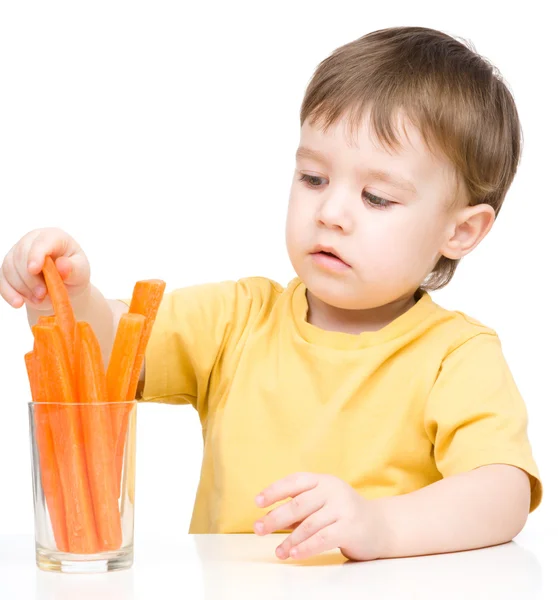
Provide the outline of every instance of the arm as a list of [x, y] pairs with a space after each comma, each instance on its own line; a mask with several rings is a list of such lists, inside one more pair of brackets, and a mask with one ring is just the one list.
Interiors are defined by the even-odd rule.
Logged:
[[511, 540], [524, 526], [528, 513], [540, 503], [541, 487], [527, 434], [527, 415], [526, 408], [506, 362], [497, 335], [483, 333], [470, 339], [450, 353], [444, 361], [425, 408], [425, 431], [432, 442], [435, 461], [443, 479], [409, 494], [379, 501], [377, 506], [385, 512], [387, 528], [385, 552], [387, 556], [444, 552], [493, 545]]
[[278, 547], [277, 556], [283, 559], [294, 552], [300, 559], [338, 546], [350, 558], [358, 560], [457, 551], [508, 542], [521, 530], [529, 513], [539, 505], [542, 495], [542, 487], [527, 435], [527, 411], [504, 358], [498, 338], [490, 333], [470, 338], [447, 356], [429, 395], [424, 412], [424, 430], [432, 445], [433, 458], [442, 479], [412, 492], [371, 500], [363, 497], [347, 483], [333, 476], [310, 474], [289, 476], [270, 485], [255, 502], [263, 509], [290, 496], [292, 500], [276, 508], [254, 525], [256, 532], [265, 534], [295, 525], [293, 533]]
[[[14, 308], [26, 306], [29, 325], [34, 326], [41, 315], [49, 315], [53, 314], [52, 305], [48, 297], [44, 279], [41, 274], [46, 256], [51, 256], [65, 283], [77, 321], [86, 321], [91, 325], [99, 341], [105, 365], [108, 364], [119, 321], [122, 314], [128, 311], [127, 305], [117, 300], [107, 300], [99, 290], [90, 283], [90, 266], [86, 255], [77, 242], [63, 230], [56, 228], [44, 228], [34, 230], [25, 235], [13, 246], [4, 259], [0, 268], [0, 295]], [[142, 368], [140, 383], [144, 381], [144, 368]]]
[[[100, 343], [106, 365], [111, 350], [118, 321], [122, 313], [127, 311], [125, 304], [118, 301], [107, 300], [97, 288], [90, 284], [84, 291], [77, 296], [70, 297], [77, 321], [88, 321], [94, 330]], [[42, 314], [52, 314], [52, 309], [39, 310], [28, 303], [26, 307], [29, 326], [34, 326]]]
[[[386, 558], [449, 552], [484, 547], [508, 542], [520, 532], [527, 519], [530, 503], [530, 482], [526, 472], [508, 465], [496, 464], [481, 467], [469, 472], [454, 475], [409, 494], [370, 501], [368, 523], [370, 536], [378, 539], [379, 546], [378, 551], [379, 557]], [[377, 524], [379, 516], [383, 535], [378, 536]]]
[[[123, 313], [127, 312], [128, 308], [123, 302], [116, 300], [107, 300], [95, 286], [89, 284], [84, 291], [77, 296], [70, 297], [76, 320], [89, 322], [98, 338], [106, 365], [108, 362], [119, 319]], [[52, 314], [52, 309], [40, 310], [27, 303], [27, 314], [29, 325], [33, 326], [42, 314]]]
[[367, 500], [345, 481], [330, 475], [310, 473], [295, 473], [273, 483], [261, 492], [255, 499], [258, 507], [267, 508], [278, 502], [291, 498], [270, 511], [254, 524], [255, 533], [262, 535], [293, 527], [292, 533], [277, 547], [276, 554], [281, 560], [289, 557], [304, 558], [335, 548], [340, 548], [344, 555], [353, 560], [369, 560], [451, 552], [485, 547], [510, 541], [524, 527], [532, 501], [529, 476], [521, 469], [505, 464], [492, 464], [450, 476], [413, 492], [402, 495]]
[[[90, 284], [79, 296], [70, 297], [77, 321], [88, 321], [95, 332], [101, 346], [105, 367], [107, 368], [116, 332], [121, 315], [128, 312], [128, 306], [123, 302], [119, 300], [106, 299], [100, 291], [94, 286]], [[40, 310], [27, 303], [27, 314], [29, 325], [34, 326], [42, 314], [51, 314], [52, 310]], [[144, 384], [145, 374], [145, 363], [143, 364], [137, 393], [140, 394]]]

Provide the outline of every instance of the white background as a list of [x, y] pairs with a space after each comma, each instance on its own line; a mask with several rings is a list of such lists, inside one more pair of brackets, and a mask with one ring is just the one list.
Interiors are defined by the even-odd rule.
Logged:
[[[0, 253], [2, 257], [23, 234], [36, 227], [60, 226], [77, 238], [89, 255], [94, 283], [109, 297], [129, 296], [136, 280], [153, 277], [165, 279], [169, 289], [190, 284], [262, 274], [285, 283], [294, 275], [284, 248], [284, 219], [299, 132], [298, 112], [305, 88], [316, 65], [335, 48], [375, 29], [399, 25], [423, 25], [471, 40], [478, 52], [499, 66], [516, 99], [526, 138], [520, 169], [492, 234], [463, 262], [449, 288], [433, 295], [439, 304], [468, 313], [496, 329], [530, 414], [530, 435], [545, 487], [545, 499], [526, 527], [546, 527], [556, 516], [558, 469], [556, 462], [556, 375], [558, 368], [555, 280], [557, 199], [556, 188], [555, 46], [553, 22], [543, 4], [528, 3], [528, 12], [513, 12], [507, 3], [469, 2], [459, 7], [446, 3], [323, 2], [183, 2], [1, 2], [0, 11]], [[187, 531], [197, 485], [202, 447], [198, 417], [191, 407], [141, 405], [138, 417], [136, 532]], [[30, 399], [22, 355], [32, 347], [25, 314], [0, 303], [0, 533], [33, 533], [33, 524], [27, 404]]]

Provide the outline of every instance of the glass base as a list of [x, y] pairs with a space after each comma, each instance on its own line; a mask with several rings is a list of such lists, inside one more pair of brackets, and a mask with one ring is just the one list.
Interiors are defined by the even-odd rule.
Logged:
[[95, 573], [103, 573], [127, 569], [133, 565], [133, 549], [130, 547], [116, 551], [89, 555], [65, 553], [51, 551], [41, 548], [36, 548], [36, 561], [38, 568], [44, 571], [80, 574]]

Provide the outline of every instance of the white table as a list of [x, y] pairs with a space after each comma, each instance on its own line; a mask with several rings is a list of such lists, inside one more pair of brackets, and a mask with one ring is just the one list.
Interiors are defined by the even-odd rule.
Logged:
[[46, 573], [35, 566], [34, 542], [31, 536], [0, 536], [0, 600], [163, 600], [178, 598], [187, 600], [250, 599], [267, 600], [305, 598], [356, 600], [361, 599], [450, 600], [517, 600], [558, 599], [558, 553], [555, 542], [555, 532], [547, 531], [542, 534], [523, 533], [512, 543], [492, 548], [455, 554], [361, 563], [350, 563], [336, 551], [301, 562], [282, 562], [275, 558], [274, 550], [284, 535], [273, 535], [262, 538], [254, 535], [177, 535], [173, 538], [144, 538], [136, 532], [134, 566], [127, 571], [90, 575]]

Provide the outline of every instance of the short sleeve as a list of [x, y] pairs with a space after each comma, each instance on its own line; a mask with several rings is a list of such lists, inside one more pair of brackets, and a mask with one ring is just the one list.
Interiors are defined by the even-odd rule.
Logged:
[[203, 418], [209, 409], [207, 404], [211, 389], [218, 387], [223, 361], [235, 353], [241, 345], [243, 336], [262, 304], [266, 286], [262, 283], [248, 279], [191, 286], [174, 290], [165, 294], [159, 308], [146, 351], [144, 388], [139, 401], [172, 404], [192, 404]]
[[542, 488], [539, 473], [533, 457], [527, 431], [528, 421], [526, 406], [519, 392], [503, 354], [499, 338], [494, 333], [481, 333], [471, 338], [450, 353], [444, 360], [428, 399], [425, 411], [425, 429], [433, 445], [435, 462], [443, 478], [490, 464], [508, 464], [522, 469], [529, 475], [531, 483], [531, 512], [539, 505], [542, 497]]
[[160, 306], [147, 349], [145, 361], [145, 383], [141, 400], [174, 404], [190, 403], [197, 409], [198, 397], [203, 396], [220, 350], [226, 342], [226, 330], [233, 319], [235, 282], [224, 282], [217, 284], [206, 284], [177, 289], [165, 295]]

